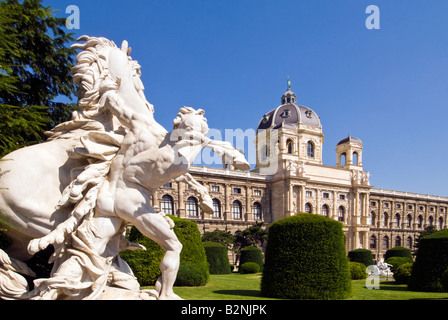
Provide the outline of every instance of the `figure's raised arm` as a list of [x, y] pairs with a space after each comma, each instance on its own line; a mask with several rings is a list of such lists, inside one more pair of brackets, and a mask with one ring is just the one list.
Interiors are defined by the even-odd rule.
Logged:
[[131, 109], [126, 107], [124, 100], [119, 97], [117, 93], [113, 90], [109, 90], [102, 95], [100, 102], [106, 109], [110, 110], [113, 115], [118, 119], [121, 124], [129, 128], [133, 128], [134, 126], [133, 120], [135, 120], [135, 116], [134, 112], [130, 111]]

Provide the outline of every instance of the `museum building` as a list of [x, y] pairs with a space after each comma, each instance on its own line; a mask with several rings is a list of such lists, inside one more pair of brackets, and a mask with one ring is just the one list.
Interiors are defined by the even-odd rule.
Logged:
[[363, 145], [360, 139], [349, 136], [339, 141], [336, 147], [336, 166], [322, 165], [322, 148], [324, 141], [321, 122], [314, 110], [298, 104], [296, 95], [288, 88], [281, 98], [281, 105], [263, 115], [258, 125], [256, 133], [256, 165], [254, 170], [245, 172], [233, 169], [231, 165], [220, 168], [201, 166], [192, 166], [190, 172], [195, 179], [207, 188], [213, 200], [214, 214], [204, 214], [200, 209], [197, 196], [184, 182], [172, 182], [161, 187], [153, 196], [153, 205], [161, 211], [197, 222], [201, 232], [219, 229], [233, 232], [243, 230], [257, 222], [262, 222], [267, 225], [279, 219], [303, 212], [323, 215], [339, 221], [343, 224], [347, 251], [359, 248], [371, 249], [375, 259], [382, 259], [387, 249], [397, 246], [403, 246], [412, 249], [416, 238], [425, 227], [433, 224], [438, 230], [445, 227], [447, 217], [448, 197], [435, 196], [375, 188], [370, 185], [368, 172], [363, 170]]

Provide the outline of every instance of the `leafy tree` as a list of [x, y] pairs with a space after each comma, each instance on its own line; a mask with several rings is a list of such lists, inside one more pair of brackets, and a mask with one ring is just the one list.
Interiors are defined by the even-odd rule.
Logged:
[[263, 222], [256, 222], [255, 224], [249, 227], [242, 231], [237, 231], [235, 234], [234, 251], [238, 252], [242, 249], [249, 246], [263, 246], [264, 241], [267, 239], [267, 230], [263, 226]]
[[224, 245], [227, 249], [231, 248], [235, 239], [235, 238], [234, 234], [233, 236], [230, 231], [225, 231], [216, 229], [216, 230], [210, 232], [210, 231], [205, 232], [202, 236], [202, 241], [205, 242], [211, 242], [218, 243]]
[[42, 0], [0, 0], [0, 152], [1, 156], [23, 146], [43, 141], [44, 137], [43, 133], [57, 124], [68, 119], [70, 111], [74, 108], [74, 104], [55, 103], [56, 96], [64, 95], [70, 98], [75, 91], [70, 72], [73, 65], [73, 56], [77, 51], [66, 46], [68, 42], [73, 41], [72, 34], [64, 33], [65, 19], [54, 17], [52, 8], [42, 6]]

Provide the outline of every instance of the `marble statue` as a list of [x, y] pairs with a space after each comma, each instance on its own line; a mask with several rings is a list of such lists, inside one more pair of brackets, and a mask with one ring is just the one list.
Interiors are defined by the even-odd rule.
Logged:
[[[202, 148], [206, 147], [232, 161], [235, 169], [248, 170], [249, 166], [244, 156], [227, 142], [215, 141], [207, 137], [208, 126], [203, 110], [186, 107], [181, 108], [173, 123], [173, 130], [168, 132], [154, 120], [154, 107], [145, 99], [139, 64], [130, 57], [131, 50], [126, 41], [118, 48], [114, 42], [104, 38], [83, 36], [73, 46], [81, 50], [72, 71], [74, 83], [78, 85], [78, 111], [74, 112], [72, 120], [59, 125], [49, 132], [47, 142], [17, 150], [6, 156], [0, 164], [2, 175], [0, 179], [0, 218], [7, 227], [6, 233], [13, 243], [0, 252], [0, 297], [4, 299], [179, 299], [172, 289], [179, 266], [179, 256], [182, 246], [173, 231], [173, 220], [152, 208], [150, 197], [156, 189], [172, 180], [185, 181], [199, 196], [201, 209], [206, 213], [213, 213], [212, 201], [206, 189], [188, 173], [190, 165]], [[128, 265], [118, 255], [124, 249], [144, 249], [139, 245], [128, 242], [123, 236], [125, 228], [133, 224], [141, 233], [157, 242], [166, 251], [160, 265], [161, 273], [154, 290], [142, 290]], [[29, 290], [24, 276], [36, 277], [34, 272], [23, 262], [50, 245], [54, 246], [54, 253], [49, 262], [54, 264], [50, 277], [34, 279], [34, 290]]]

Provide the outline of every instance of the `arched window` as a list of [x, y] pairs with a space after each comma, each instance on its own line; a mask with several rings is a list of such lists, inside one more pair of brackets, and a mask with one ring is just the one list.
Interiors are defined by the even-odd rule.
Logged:
[[328, 217], [329, 209], [327, 205], [325, 204], [324, 204], [321, 209], [321, 215]]
[[388, 249], [389, 247], [389, 238], [388, 236], [384, 236], [383, 239], [383, 249]]
[[433, 216], [430, 216], [428, 219], [429, 226], [433, 226], [434, 222], [434, 220]]
[[372, 226], [376, 226], [376, 216], [375, 212], [371, 211], [373, 212], [370, 212], [370, 223]]
[[353, 152], [352, 157], [352, 161], [354, 165], [358, 165], [358, 154], [357, 152]]
[[409, 236], [407, 239], [406, 243], [406, 247], [409, 249], [412, 249], [412, 237]]
[[420, 214], [417, 219], [417, 226], [418, 228], [422, 228], [423, 224], [423, 218]]
[[242, 217], [242, 206], [240, 201], [236, 200], [232, 202], [232, 218], [235, 219], [241, 219]]
[[213, 213], [212, 217], [215, 218], [220, 218], [221, 216], [221, 204], [219, 200], [217, 199], [213, 199]]
[[342, 166], [346, 165], [346, 153], [342, 153], [340, 156], [340, 165]]
[[261, 206], [259, 202], [254, 202], [252, 208], [252, 215], [254, 220], [261, 220], [262, 218], [261, 210]]
[[385, 211], [382, 216], [382, 225], [383, 227], [387, 227], [388, 225], [388, 215]]
[[412, 216], [409, 214], [408, 213], [406, 220], [406, 226], [407, 228], [411, 228], [412, 226]]
[[161, 206], [161, 210], [163, 213], [173, 215], [174, 213], [174, 203], [173, 198], [169, 195], [165, 195], [162, 197]]
[[198, 204], [197, 199], [193, 197], [189, 197], [187, 200], [187, 204], [186, 208], [187, 212], [187, 216], [192, 217], [198, 217]]
[[314, 146], [313, 142], [309, 141], [307, 143], [307, 156], [310, 158], [314, 158]]
[[439, 217], [438, 222], [438, 227], [439, 229], [443, 229], [443, 218], [441, 217]]
[[261, 161], [266, 161], [264, 160], [268, 159], [269, 155], [269, 151], [267, 146], [265, 145], [263, 145], [260, 151], [261, 151], [260, 157]]
[[370, 249], [375, 249], [376, 247], [376, 238], [373, 234], [370, 238], [369, 245]]
[[290, 140], [288, 140], [287, 143], [287, 152], [288, 154], [292, 154], [293, 152], [293, 142]]
[[312, 207], [310, 203], [306, 203], [305, 206], [305, 213], [312, 213]]
[[398, 227], [396, 228], [400, 227], [400, 215], [397, 213], [395, 216], [394, 221], [395, 227]]
[[345, 216], [345, 210], [343, 206], [339, 206], [338, 211], [338, 221], [343, 222], [344, 222]]
[[400, 236], [396, 236], [395, 241], [395, 246], [401, 246], [401, 237]]

